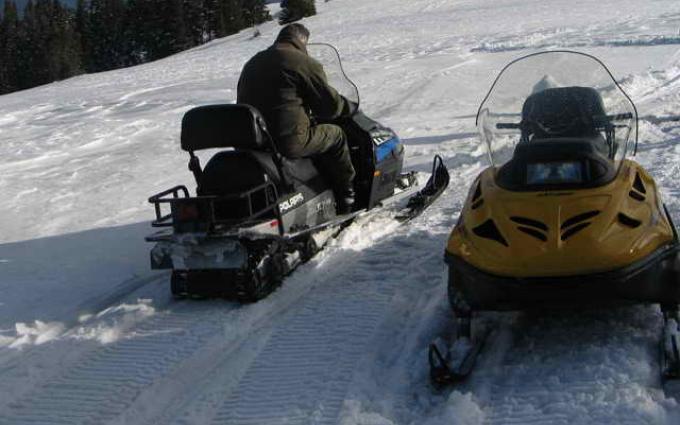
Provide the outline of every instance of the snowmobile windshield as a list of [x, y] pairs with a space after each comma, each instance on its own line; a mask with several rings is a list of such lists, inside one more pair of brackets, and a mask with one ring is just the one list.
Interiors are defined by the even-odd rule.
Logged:
[[307, 47], [308, 54], [323, 65], [329, 84], [338, 91], [338, 93], [347, 99], [350, 103], [351, 109], [350, 113], [352, 114], [358, 110], [360, 100], [357, 86], [348, 78], [343, 69], [341, 60], [338, 51], [332, 45], [320, 43], [309, 43]]
[[526, 56], [510, 63], [497, 78], [479, 109], [476, 124], [482, 140], [488, 148], [490, 160], [494, 166], [499, 167], [507, 162], [520, 150], [525, 151], [531, 149], [532, 143], [549, 147], [551, 142], [563, 145], [567, 140], [589, 141], [600, 154], [617, 168], [627, 155], [633, 153], [637, 142], [637, 114], [634, 104], [618, 84], [604, 64], [594, 57], [586, 54], [567, 51], [551, 51]]

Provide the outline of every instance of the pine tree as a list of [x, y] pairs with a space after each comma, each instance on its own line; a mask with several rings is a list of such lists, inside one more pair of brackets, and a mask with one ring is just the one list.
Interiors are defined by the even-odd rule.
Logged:
[[85, 0], [78, 0], [77, 3], [75, 15], [75, 31], [77, 35], [80, 46], [81, 58], [81, 63], [84, 70], [90, 70], [92, 67], [90, 62], [91, 54], [90, 34], [89, 25], [89, 11]]
[[50, 13], [49, 17], [44, 17], [48, 27], [43, 30], [47, 38], [45, 46], [46, 47], [45, 56], [47, 61], [48, 77], [49, 81], [59, 80], [67, 78], [82, 72], [81, 63], [81, 50], [76, 29], [75, 17], [70, 10], [64, 8], [58, 0], [53, 0], [51, 5], [46, 5], [45, 12]]
[[242, 4], [244, 25], [251, 27], [272, 19], [267, 8], [264, 0], [243, 0]]
[[305, 17], [312, 16], [316, 14], [315, 0], [283, 0], [281, 3], [282, 10], [279, 19], [281, 25], [297, 21]]
[[124, 0], [90, 0], [89, 29], [90, 33], [88, 39], [91, 46], [89, 63], [91, 67], [89, 70], [94, 72], [118, 68], [129, 64], [129, 44], [125, 35], [125, 26], [126, 6]]
[[203, 14], [205, 22], [205, 32], [204, 41], [206, 42], [218, 37], [222, 37], [224, 34], [224, 27], [223, 16], [221, 12], [221, 0], [203, 0]]
[[36, 15], [36, 8], [32, 0], [29, 0], [24, 8], [23, 17], [19, 22], [17, 31], [18, 35], [16, 66], [17, 71], [16, 76], [16, 89], [19, 90], [29, 88], [41, 83], [43, 79], [42, 75], [43, 69], [40, 58], [41, 51], [40, 47], [41, 37], [38, 27], [38, 21]]
[[203, 0], [183, 0], [183, 12], [184, 26], [189, 46], [195, 46], [204, 43], [207, 37], [207, 26], [205, 9]]
[[233, 34], [238, 32], [244, 28], [243, 11], [241, 0], [221, 0], [220, 5], [220, 12], [222, 16], [222, 31], [220, 37]]
[[0, 24], [0, 94], [10, 92], [17, 89], [17, 71], [18, 73], [17, 63], [19, 44], [18, 34], [19, 30], [19, 23], [17, 7], [14, 1], [8, 0], [4, 5], [2, 21]]

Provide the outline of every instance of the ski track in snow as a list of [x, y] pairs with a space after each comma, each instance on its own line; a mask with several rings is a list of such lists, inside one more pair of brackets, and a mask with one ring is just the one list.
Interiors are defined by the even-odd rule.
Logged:
[[457, 388], [438, 393], [428, 385], [427, 346], [434, 338], [447, 336], [452, 326], [446, 295], [442, 252], [472, 180], [486, 165], [486, 153], [476, 140], [474, 113], [499, 70], [513, 58], [541, 49], [570, 48], [592, 53], [606, 62], [637, 105], [641, 116], [638, 160], [655, 176], [674, 220], [680, 223], [680, 49], [680, 4], [672, 1], [492, 0], [348, 0], [316, 4], [320, 15], [305, 20], [316, 40], [338, 45], [348, 74], [359, 86], [365, 111], [396, 130], [407, 145], [407, 168], [428, 171], [433, 153], [441, 153], [451, 172], [451, 187], [431, 209], [406, 227], [382, 216], [352, 225], [322, 253], [301, 268], [271, 297], [254, 305], [240, 306], [224, 301], [172, 301], [167, 292], [167, 275], [147, 273], [146, 247], [141, 240], [152, 212], [145, 200], [152, 193], [178, 183], [193, 186], [177, 139], [182, 114], [195, 105], [233, 101], [240, 67], [255, 52], [267, 46], [279, 28], [274, 22], [261, 26], [262, 36], [253, 40], [248, 30], [157, 62], [123, 70], [84, 76], [0, 97], [0, 190], [5, 200], [1, 208], [0, 251], [0, 424], [336, 424], [346, 425], [467, 424], [680, 424], [680, 402], [662, 393], [656, 362], [660, 317], [657, 307], [643, 306], [603, 311], [533, 312], [483, 315], [482, 321], [496, 328], [470, 379]]

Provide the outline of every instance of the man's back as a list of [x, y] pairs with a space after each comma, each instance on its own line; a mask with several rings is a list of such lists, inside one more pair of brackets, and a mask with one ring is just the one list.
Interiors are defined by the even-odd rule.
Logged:
[[238, 86], [238, 102], [252, 105], [262, 113], [273, 136], [281, 147], [292, 145], [307, 138], [310, 126], [309, 111], [320, 117], [329, 118], [337, 117], [343, 110], [344, 102], [340, 95], [327, 83], [325, 74], [321, 65], [306, 54], [305, 46], [295, 41], [276, 42], [272, 47], [257, 54], [244, 66]]
[[268, 49], [258, 53], [246, 64], [242, 72], [238, 87], [238, 103], [244, 103], [254, 106], [263, 114], [272, 135], [278, 140], [306, 135], [309, 127], [309, 121], [302, 98], [298, 93], [298, 88], [302, 84], [300, 75], [305, 69], [306, 55], [291, 45], [278, 43]]
[[345, 110], [349, 111], [349, 104], [328, 83], [322, 65], [307, 54], [306, 47], [310, 32], [303, 26], [297, 23], [283, 27], [275, 43], [270, 48], [255, 55], [244, 67], [239, 81], [237, 101], [254, 107], [262, 113], [279, 152], [287, 158], [313, 158], [318, 167], [331, 184], [335, 193], [339, 211], [345, 213], [351, 210], [354, 203], [353, 181], [355, 173], [345, 135], [341, 127], [331, 124], [310, 125], [310, 113], [316, 118], [331, 120], [339, 117]]

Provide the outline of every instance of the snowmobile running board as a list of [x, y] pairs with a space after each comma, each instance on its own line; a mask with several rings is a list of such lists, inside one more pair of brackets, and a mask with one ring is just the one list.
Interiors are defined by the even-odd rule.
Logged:
[[[450, 180], [450, 176], [441, 156], [435, 155], [433, 162], [432, 172], [425, 186], [412, 197], [408, 198], [408, 202], [404, 210], [399, 212], [395, 219], [401, 222], [406, 222], [417, 217], [435, 201], [443, 192], [448, 186]], [[298, 232], [286, 235], [282, 238], [289, 239], [294, 239], [309, 233], [344, 224], [357, 217], [365, 215], [375, 210], [362, 209], [351, 213], [340, 216], [333, 220]], [[411, 195], [416, 190], [404, 190], [390, 198], [388, 198], [389, 202], [384, 202], [379, 208], [384, 208], [397, 203]], [[409, 178], [415, 177], [411, 172]], [[411, 187], [415, 188], [415, 184]]]

